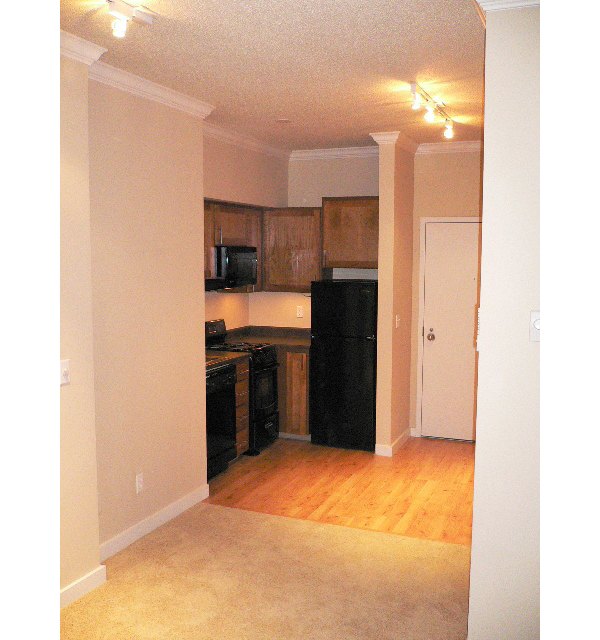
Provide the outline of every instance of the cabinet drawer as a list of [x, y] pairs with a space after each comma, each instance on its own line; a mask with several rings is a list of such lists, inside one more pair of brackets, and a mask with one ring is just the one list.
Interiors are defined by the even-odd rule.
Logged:
[[249, 429], [249, 416], [247, 411], [245, 414], [238, 414], [236, 417], [236, 432], [239, 432], [245, 429]]
[[238, 456], [248, 450], [249, 446], [249, 430], [247, 427], [246, 429], [236, 434], [236, 451]]

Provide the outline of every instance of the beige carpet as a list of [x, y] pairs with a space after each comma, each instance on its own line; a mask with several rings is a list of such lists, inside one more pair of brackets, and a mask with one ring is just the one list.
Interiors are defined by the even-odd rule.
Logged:
[[106, 561], [108, 577], [106, 584], [61, 611], [61, 640], [179, 640], [228, 639], [251, 640], [347, 640], [464, 640], [466, 636], [469, 566], [469, 547], [421, 540], [232, 509], [215, 505], [199, 504]]

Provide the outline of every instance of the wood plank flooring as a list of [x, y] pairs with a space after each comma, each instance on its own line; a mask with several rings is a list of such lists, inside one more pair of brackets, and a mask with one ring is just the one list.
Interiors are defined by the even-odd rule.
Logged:
[[306, 442], [280, 439], [257, 457], [242, 457], [225, 472], [211, 480], [209, 503], [264, 513], [364, 529], [398, 534], [410, 537], [469, 545], [471, 537], [474, 456], [474, 444], [464, 442], [411, 438], [394, 457], [387, 458], [364, 452], [322, 447]]

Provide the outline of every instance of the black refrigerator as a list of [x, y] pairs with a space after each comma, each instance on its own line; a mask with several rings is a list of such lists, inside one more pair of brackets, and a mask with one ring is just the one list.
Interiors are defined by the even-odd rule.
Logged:
[[377, 282], [370, 280], [324, 280], [311, 283], [311, 337], [309, 375], [309, 422], [312, 443], [336, 447], [375, 451], [376, 358], [377, 354], [376, 332], [377, 328]]

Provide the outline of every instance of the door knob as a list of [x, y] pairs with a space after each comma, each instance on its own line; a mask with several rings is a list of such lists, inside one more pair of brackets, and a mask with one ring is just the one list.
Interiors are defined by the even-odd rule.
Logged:
[[436, 340], [435, 339], [435, 335], [432, 331], [434, 330], [432, 329], [430, 329], [430, 333], [427, 334], [427, 340], [432, 341]]

